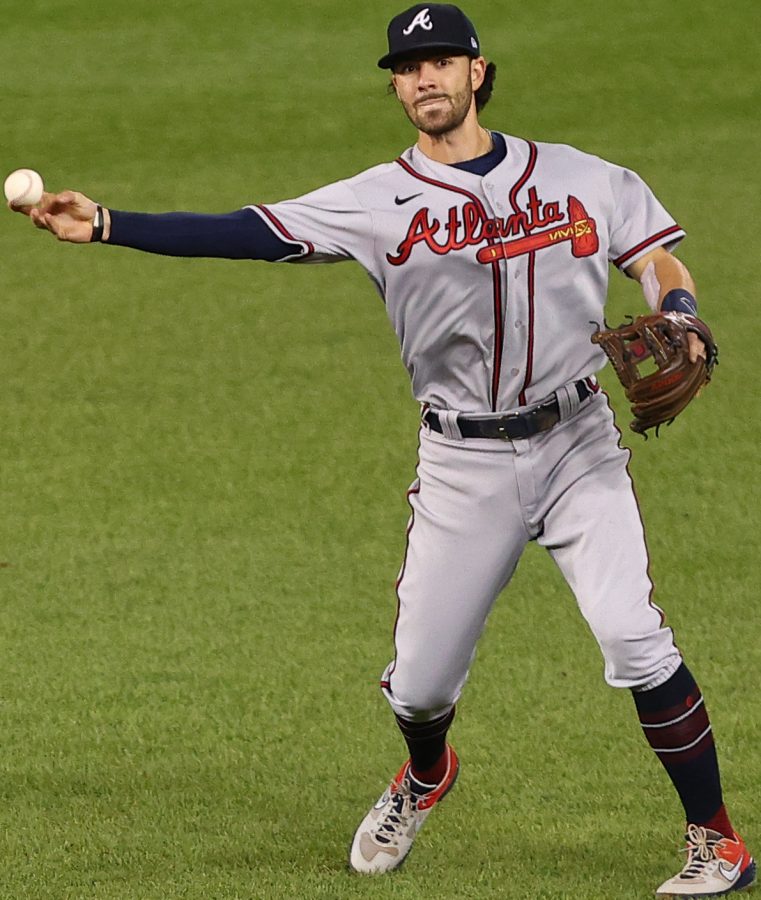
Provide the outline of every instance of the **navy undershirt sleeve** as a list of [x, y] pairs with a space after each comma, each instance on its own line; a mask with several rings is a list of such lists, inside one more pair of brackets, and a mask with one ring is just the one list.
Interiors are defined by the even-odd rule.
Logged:
[[228, 214], [212, 215], [181, 212], [154, 214], [109, 210], [111, 218], [111, 230], [107, 243], [164, 255], [184, 257], [205, 257], [275, 261], [300, 255], [305, 251], [302, 244], [281, 239], [253, 209], [245, 208]]
[[[128, 247], [157, 254], [180, 257], [202, 257], [275, 261], [306, 254], [302, 243], [285, 240], [276, 234], [253, 209], [244, 208], [228, 214], [215, 215], [178, 212], [155, 214], [128, 212], [110, 209], [111, 227], [108, 244]], [[482, 157], [454, 165], [475, 174], [485, 175], [506, 157], [506, 143], [499, 133], [493, 133], [494, 148]]]

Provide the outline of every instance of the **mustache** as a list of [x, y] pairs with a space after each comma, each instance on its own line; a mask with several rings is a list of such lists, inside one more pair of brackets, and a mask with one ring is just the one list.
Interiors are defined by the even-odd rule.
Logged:
[[449, 99], [449, 95], [442, 93], [432, 93], [424, 96], [415, 101], [414, 105], [417, 106], [422, 103], [432, 100], [439, 99]]

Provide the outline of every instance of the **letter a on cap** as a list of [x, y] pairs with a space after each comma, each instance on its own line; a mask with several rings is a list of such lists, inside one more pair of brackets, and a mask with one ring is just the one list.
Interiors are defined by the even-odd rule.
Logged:
[[403, 30], [403, 34], [406, 36], [410, 35], [414, 28], [419, 26], [424, 30], [429, 31], [433, 29], [433, 24], [430, 18], [429, 8], [425, 8], [416, 14], [409, 26]]
[[390, 21], [387, 28], [388, 52], [378, 60], [378, 67], [390, 69], [400, 60], [429, 51], [443, 52], [449, 55], [469, 55], [472, 59], [479, 54], [479, 43], [474, 26], [457, 6], [445, 3], [427, 4], [419, 3], [401, 12]]

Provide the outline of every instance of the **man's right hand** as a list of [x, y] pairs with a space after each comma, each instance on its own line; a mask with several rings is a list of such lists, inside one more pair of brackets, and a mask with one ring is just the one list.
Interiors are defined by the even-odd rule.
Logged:
[[92, 237], [93, 223], [97, 209], [97, 204], [82, 194], [74, 191], [65, 191], [58, 194], [45, 192], [37, 206], [27, 207], [20, 207], [9, 204], [11, 209], [29, 216], [36, 228], [49, 231], [62, 241], [77, 243], [89, 243]]

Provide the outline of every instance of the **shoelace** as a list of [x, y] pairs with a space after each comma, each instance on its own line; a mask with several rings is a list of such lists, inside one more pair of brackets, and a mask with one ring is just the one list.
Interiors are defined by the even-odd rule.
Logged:
[[375, 829], [376, 837], [383, 842], [390, 842], [397, 832], [406, 830], [408, 823], [408, 818], [413, 809], [414, 797], [406, 781], [398, 785], [394, 791], [391, 807]]
[[681, 873], [684, 878], [693, 878], [702, 874], [708, 864], [716, 860], [715, 848], [718, 841], [713, 839], [709, 839], [705, 827], [689, 824], [687, 832], [687, 846], [681, 850], [689, 854], [688, 861]]

